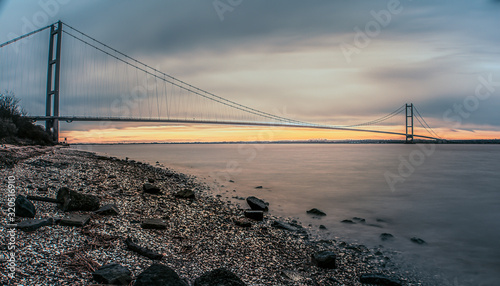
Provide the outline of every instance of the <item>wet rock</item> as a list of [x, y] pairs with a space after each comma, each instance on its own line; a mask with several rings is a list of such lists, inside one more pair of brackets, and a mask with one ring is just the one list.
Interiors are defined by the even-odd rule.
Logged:
[[330, 269], [335, 269], [336, 267], [336, 255], [334, 252], [328, 251], [322, 251], [312, 255], [312, 261], [313, 265], [314, 265], [321, 268]]
[[100, 202], [99, 198], [93, 195], [81, 194], [75, 191], [69, 190], [66, 186], [59, 189], [57, 194], [57, 198], [56, 198], [59, 203], [59, 208], [64, 211], [94, 211], [98, 209]]
[[32, 202], [30, 201], [25, 197], [21, 195], [18, 195], [15, 201], [15, 213], [16, 217], [23, 217], [34, 218], [36, 214], [36, 209]]
[[253, 196], [251, 196], [246, 199], [246, 200], [248, 204], [252, 210], [257, 210], [268, 211], [268, 206], [264, 201]]
[[131, 271], [127, 268], [117, 263], [108, 264], [101, 267], [96, 271], [92, 275], [94, 280], [100, 283], [106, 284], [121, 285], [129, 285], [132, 280], [131, 275]]
[[316, 208], [313, 208], [313, 209], [306, 211], [306, 213], [317, 216], [327, 216], [325, 215], [327, 214], [322, 211]]
[[47, 218], [45, 219], [32, 219], [23, 221], [17, 224], [16, 228], [26, 232], [29, 232], [34, 231], [41, 227], [46, 226], [53, 225], [54, 221], [52, 218]]
[[[147, 248], [143, 247], [138, 244], [139, 242], [138, 240], [130, 237], [125, 240], [125, 243], [129, 249], [139, 254], [149, 258], [153, 260], [161, 260], [163, 257], [163, 255], [155, 252]], [[148, 285], [146, 284], [140, 284], [143, 285]]]
[[264, 187], [262, 186], [259, 186], [255, 187], [255, 189], [262, 189]]
[[175, 194], [174, 196], [178, 198], [187, 199], [193, 199], [195, 198], [195, 194], [192, 190], [188, 189], [183, 189]]
[[351, 220], [346, 220], [348, 219], [340, 221], [343, 223], [351, 224], [355, 224], [355, 222]]
[[59, 223], [60, 225], [67, 226], [71, 226], [82, 227], [86, 225], [90, 220], [90, 216], [88, 215], [80, 215], [74, 214], [64, 218], [62, 218]]
[[104, 215], [119, 215], [120, 213], [116, 205], [112, 204], [108, 204], [95, 211], [95, 214]]
[[295, 223], [289, 223], [278, 221], [274, 221], [272, 224], [273, 227], [286, 230], [288, 231], [302, 233], [307, 233], [305, 229], [302, 226]]
[[221, 268], [205, 273], [194, 281], [194, 286], [211, 286], [215, 285], [224, 286], [244, 286], [246, 285], [240, 278], [230, 271], [223, 268]]
[[360, 282], [364, 284], [382, 285], [393, 286], [399, 286], [403, 285], [400, 282], [385, 276], [381, 274], [364, 274], [360, 276]]
[[142, 222], [141, 227], [144, 229], [157, 229], [162, 230], [167, 228], [167, 224], [160, 219], [146, 219]]
[[234, 180], [229, 180], [229, 182], [234, 183]]
[[255, 220], [259, 221], [263, 221], [264, 215], [263, 216], [263, 211], [255, 210], [246, 210], [244, 213], [245, 217]]
[[234, 220], [235, 225], [242, 227], [251, 227], [252, 225], [252, 223], [246, 218], [239, 218]]
[[353, 217], [352, 220], [360, 223], [364, 223], [367, 221], [363, 218], [355, 217]]
[[162, 264], [153, 264], [138, 276], [134, 285], [135, 286], [188, 286], [188, 284], [181, 280], [177, 273], [174, 270], [167, 266]]
[[327, 229], [326, 226], [322, 225], [321, 226], [320, 224], [319, 229], [326, 230]]
[[380, 235], [380, 239], [383, 241], [391, 240], [395, 238], [394, 237], [392, 234], [388, 233], [383, 233]]
[[412, 237], [410, 240], [415, 243], [420, 245], [427, 244], [424, 240], [416, 237]]
[[145, 193], [154, 194], [159, 194], [161, 193], [161, 189], [159, 187], [155, 186], [150, 183], [145, 183], [143, 186], [143, 190]]

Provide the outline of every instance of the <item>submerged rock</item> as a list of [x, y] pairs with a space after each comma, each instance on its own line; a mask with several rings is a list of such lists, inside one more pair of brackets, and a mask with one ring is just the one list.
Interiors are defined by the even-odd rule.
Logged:
[[412, 237], [410, 240], [415, 243], [420, 245], [427, 244], [426, 241], [425, 241], [422, 239], [416, 237]]
[[106, 284], [121, 285], [129, 285], [132, 280], [131, 275], [132, 275], [131, 271], [127, 268], [117, 263], [108, 264], [101, 267], [92, 274], [94, 280], [100, 283]]
[[383, 241], [391, 240], [395, 237], [392, 234], [388, 233], [383, 233], [380, 235], [380, 239]]
[[205, 273], [194, 281], [194, 286], [211, 286], [215, 285], [224, 286], [245, 286], [246, 284], [237, 276], [229, 270], [222, 268], [221, 268]]
[[355, 224], [355, 222], [351, 220], [345, 219], [347, 220], [343, 220], [340, 222], [350, 224]]
[[327, 214], [322, 211], [316, 208], [313, 208], [313, 209], [306, 211], [306, 213], [317, 216], [327, 216], [325, 215]]

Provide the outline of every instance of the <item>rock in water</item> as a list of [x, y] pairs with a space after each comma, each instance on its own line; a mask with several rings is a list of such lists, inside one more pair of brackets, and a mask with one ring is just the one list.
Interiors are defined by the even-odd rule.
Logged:
[[18, 195], [15, 201], [15, 213], [16, 217], [23, 217], [34, 218], [36, 214], [36, 209], [32, 202], [30, 201], [25, 197], [21, 195]]
[[322, 251], [312, 255], [312, 263], [316, 266], [321, 268], [330, 269], [335, 269], [336, 267], [336, 254], [330, 251]]
[[34, 231], [41, 227], [51, 225], [53, 224], [53, 219], [51, 218], [47, 218], [49, 219], [36, 219], [26, 220], [21, 222], [17, 224], [16, 228], [26, 232]]
[[253, 196], [251, 196], [246, 199], [246, 200], [248, 204], [252, 210], [257, 210], [268, 211], [268, 207], [266, 203], [264, 201]]
[[174, 196], [178, 198], [189, 199], [193, 199], [195, 198], [195, 194], [192, 190], [188, 189], [183, 189], [175, 194]]
[[59, 189], [57, 196], [57, 200], [60, 202], [59, 207], [64, 211], [94, 211], [98, 209], [100, 202], [99, 198], [93, 195], [81, 194], [75, 191], [69, 190], [66, 186]]
[[263, 221], [264, 218], [263, 211], [251, 210], [246, 210], [244, 213], [245, 217], [258, 221]]
[[181, 280], [177, 273], [174, 270], [167, 266], [162, 264], [153, 264], [138, 276], [134, 285], [135, 286], [188, 286], [188, 284]]
[[383, 233], [380, 235], [380, 239], [383, 241], [391, 240], [395, 237], [392, 234], [388, 233]]
[[308, 214], [311, 214], [317, 216], [327, 216], [325, 215], [327, 214], [322, 211], [316, 208], [314, 208], [312, 209], [307, 211]]
[[240, 278], [230, 271], [223, 268], [221, 268], [205, 273], [194, 281], [194, 286], [210, 286], [214, 285], [223, 286], [244, 286], [246, 285]]
[[392, 279], [380, 274], [364, 274], [360, 276], [360, 282], [364, 284], [382, 285], [391, 286], [401, 286], [402, 284], [396, 280]]
[[121, 285], [129, 285], [132, 280], [131, 275], [131, 271], [127, 268], [117, 263], [108, 264], [101, 267], [96, 271], [92, 274], [94, 280], [100, 283], [106, 284]]
[[160, 188], [155, 186], [150, 183], [145, 183], [143, 186], [143, 190], [145, 193], [154, 194], [159, 194], [161, 193], [161, 189]]
[[413, 242], [420, 245], [427, 244], [424, 240], [416, 237], [412, 237], [411, 240]]

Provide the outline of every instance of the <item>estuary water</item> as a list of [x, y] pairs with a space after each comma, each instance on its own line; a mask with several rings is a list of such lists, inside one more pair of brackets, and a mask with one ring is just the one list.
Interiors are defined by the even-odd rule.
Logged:
[[[127, 157], [154, 165], [158, 162], [171, 169], [196, 176], [210, 184], [214, 193], [222, 195], [224, 199], [246, 206], [244, 202], [233, 197], [256, 196], [270, 203], [270, 212], [275, 215], [293, 217], [301, 221], [303, 225], [310, 225], [314, 236], [364, 244], [369, 247], [376, 247], [380, 245], [401, 257], [406, 264], [441, 281], [438, 285], [500, 285], [500, 145], [448, 145], [340, 144], [159, 144], [155, 145], [87, 145], [74, 147], [123, 158]], [[317, 208], [328, 214], [324, 218], [313, 218], [305, 212], [312, 208]], [[340, 221], [355, 217], [366, 219], [364, 223], [347, 224]], [[380, 233], [391, 233], [395, 239], [381, 242]], [[419, 245], [411, 241], [412, 236], [423, 239], [427, 244]], [[319, 230], [319, 225], [325, 225], [327, 230]]]

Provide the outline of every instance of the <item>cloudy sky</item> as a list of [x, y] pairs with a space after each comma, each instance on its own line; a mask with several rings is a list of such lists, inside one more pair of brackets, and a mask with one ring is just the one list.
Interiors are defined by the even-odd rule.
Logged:
[[[368, 121], [389, 113], [405, 103], [414, 103], [428, 122], [444, 138], [500, 138], [500, 32], [500, 0], [452, 1], [403, 0], [363, 1], [232, 0], [180, 1], [128, 1], [26, 0], [21, 1], [0, 1], [0, 42], [5, 42], [15, 36], [60, 20], [125, 53], [167, 73], [225, 98], [271, 113], [279, 112], [295, 119], [316, 123], [340, 125]], [[140, 141], [135, 134], [146, 140], [202, 140], [249, 139], [259, 134], [257, 129], [225, 128], [210, 126], [157, 126], [145, 128], [136, 125], [118, 126], [101, 126], [63, 123], [62, 129], [73, 142], [83, 141], [82, 130], [98, 130], [90, 141]], [[340, 138], [379, 138], [372, 134], [273, 130], [273, 139]]]

